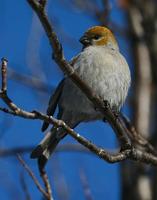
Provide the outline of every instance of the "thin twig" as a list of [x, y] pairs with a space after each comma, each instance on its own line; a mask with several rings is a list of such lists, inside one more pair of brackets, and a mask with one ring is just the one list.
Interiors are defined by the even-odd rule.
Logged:
[[48, 197], [49, 200], [53, 200], [51, 187], [50, 184], [49, 179], [46, 172], [44, 168], [40, 168], [40, 165], [39, 167], [40, 175], [44, 183]]
[[[67, 125], [66, 125], [64, 121], [55, 119], [55, 118], [48, 116], [38, 112], [34, 112], [35, 118], [33, 119], [40, 119], [49, 122], [50, 124], [54, 124], [57, 127], [61, 127], [67, 131], [71, 136], [84, 146], [88, 148], [90, 151], [94, 153], [101, 158], [110, 163], [112, 163], [119, 162], [128, 158], [132, 159], [133, 160], [138, 160], [145, 163], [149, 163], [155, 165], [157, 165], [157, 157], [154, 156], [149, 153], [133, 148], [121, 151], [122, 152], [116, 153], [109, 153], [107, 152], [103, 149], [98, 147], [94, 144], [83, 137], [76, 132]], [[26, 118], [28, 117], [27, 115]]]
[[105, 151], [104, 149], [100, 148], [99, 148], [91, 142], [89, 141], [85, 138], [80, 135], [68, 126], [64, 121], [55, 119], [54, 117], [46, 115], [42, 113], [36, 111], [30, 112], [25, 111], [21, 109], [18, 109], [18, 112], [9, 111], [9, 115], [10, 114], [22, 117], [28, 119], [39, 119], [47, 122], [57, 127], [61, 127], [75, 139], [84, 146], [88, 148], [91, 151], [108, 162], [115, 163], [113, 162], [118, 162], [126, 159], [127, 157], [128, 152], [130, 152], [130, 150], [125, 150], [119, 153], [115, 154], [111, 154]]
[[1, 59], [2, 63], [1, 71], [2, 75], [2, 89], [1, 89], [4, 94], [7, 90], [7, 63], [8, 63], [7, 59], [3, 58]]
[[43, 189], [38, 180], [35, 176], [31, 169], [29, 167], [18, 153], [17, 156], [17, 157], [19, 161], [30, 176], [34, 182], [38, 189], [43, 195], [47, 200], [52, 200], [50, 199], [49, 198], [49, 197], [46, 191]]

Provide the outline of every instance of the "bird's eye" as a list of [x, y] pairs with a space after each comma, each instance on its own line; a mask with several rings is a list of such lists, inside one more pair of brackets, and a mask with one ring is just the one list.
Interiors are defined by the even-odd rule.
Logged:
[[93, 39], [98, 40], [100, 37], [100, 35], [95, 35], [93, 38]]

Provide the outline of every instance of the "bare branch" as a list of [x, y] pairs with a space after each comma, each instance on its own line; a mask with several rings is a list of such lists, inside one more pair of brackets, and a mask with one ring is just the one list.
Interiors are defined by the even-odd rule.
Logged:
[[11, 114], [22, 117], [28, 119], [39, 119], [45, 121], [46, 121], [51, 124], [52, 124], [57, 127], [61, 127], [75, 139], [84, 146], [86, 147], [91, 151], [108, 162], [115, 163], [113, 162], [118, 162], [126, 159], [128, 154], [131, 151], [129, 150], [125, 150], [120, 153], [114, 154], [107, 153], [106, 151], [101, 148], [99, 148], [95, 145], [89, 141], [85, 138], [81, 136], [68, 126], [64, 121], [55, 119], [54, 117], [45, 115], [45, 114], [36, 111], [30, 112], [28, 112], [18, 108], [18, 110], [17, 112], [9, 111], [9, 114]]
[[[55, 125], [57, 127], [61, 127], [75, 139], [84, 146], [88, 148], [90, 151], [94, 153], [101, 158], [110, 163], [120, 162], [129, 158], [133, 160], [139, 161], [150, 164], [157, 165], [157, 157], [154, 156], [150, 153], [145, 152], [134, 148], [127, 149], [115, 154], [106, 152], [104, 149], [100, 148], [99, 149], [96, 145], [89, 141], [85, 138], [81, 136], [72, 129], [64, 122], [62, 120], [58, 120], [54, 118], [35, 111], [32, 113], [30, 113], [31, 116], [31, 119], [38, 119], [43, 120]], [[27, 113], [27, 115], [22, 115], [22, 117], [27, 118], [28, 118], [29, 115], [29, 112], [26, 111], [22, 111], [22, 113]], [[15, 115], [20, 116], [20, 110], [19, 113], [14, 113]], [[33, 116], [35, 118], [32, 118], [32, 114]]]
[[20, 155], [17, 155], [17, 157], [19, 161], [30, 176], [34, 182], [38, 189], [43, 195], [47, 200], [51, 200], [49, 197], [47, 193], [42, 187], [32, 171], [22, 158]]
[[46, 171], [42, 168], [41, 169], [39, 164], [38, 166], [39, 166], [40, 175], [44, 183], [46, 190], [48, 198], [48, 200], [53, 200], [52, 196], [52, 192], [50, 184]]
[[3, 58], [1, 59], [2, 63], [1, 71], [2, 75], [2, 89], [1, 89], [4, 94], [7, 90], [7, 61], [8, 63], [7, 59]]

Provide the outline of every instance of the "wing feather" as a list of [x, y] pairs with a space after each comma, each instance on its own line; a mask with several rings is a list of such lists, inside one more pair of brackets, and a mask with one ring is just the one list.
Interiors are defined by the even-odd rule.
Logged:
[[[54, 93], [51, 95], [48, 106], [47, 111], [47, 115], [51, 116], [49, 115], [53, 116], [54, 113], [56, 109], [58, 102], [59, 99], [62, 92], [63, 87], [64, 83], [64, 79], [65, 80], [64, 78], [59, 84], [56, 89]], [[44, 122], [42, 126], [42, 129], [41, 129], [43, 132], [48, 128], [49, 124], [50, 123]]]

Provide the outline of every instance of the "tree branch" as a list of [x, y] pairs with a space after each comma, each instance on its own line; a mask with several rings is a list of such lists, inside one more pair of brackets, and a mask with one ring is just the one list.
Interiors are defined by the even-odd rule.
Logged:
[[44, 183], [46, 190], [46, 191], [48, 198], [46, 199], [50, 200], [53, 200], [52, 196], [52, 192], [49, 180], [46, 172], [45, 169], [40, 167], [40, 165], [38, 165], [39, 167], [40, 175]]
[[19, 161], [24, 168], [30, 176], [34, 182], [38, 189], [43, 195], [45, 198], [45, 199], [49, 200], [53, 200], [49, 195], [42, 187], [32, 171], [22, 158], [20, 155], [17, 155], [17, 157]]
[[7, 63], [8, 63], [7, 59], [3, 58], [2, 59], [2, 65], [1, 69], [2, 79], [2, 89], [1, 89], [4, 94], [7, 90]]

